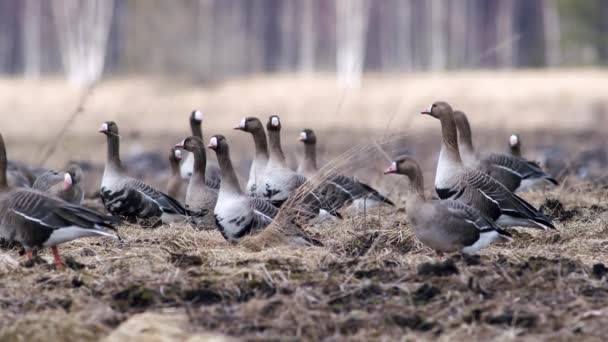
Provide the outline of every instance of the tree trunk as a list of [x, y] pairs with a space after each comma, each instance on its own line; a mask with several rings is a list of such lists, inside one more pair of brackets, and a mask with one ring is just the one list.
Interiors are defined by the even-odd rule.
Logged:
[[498, 67], [503, 68], [511, 68], [516, 65], [515, 60], [516, 53], [515, 49], [517, 45], [517, 38], [515, 37], [513, 21], [514, 16], [515, 0], [503, 0], [498, 3], [498, 7], [496, 19], [496, 29], [497, 43], [499, 46], [497, 54]]
[[430, 57], [431, 61], [430, 64], [431, 70], [437, 71], [441, 70], [445, 70], [447, 63], [446, 25], [446, 5], [447, 3], [441, 0], [430, 0], [431, 46]]
[[311, 73], [314, 71], [316, 38], [315, 21], [315, 5], [314, 0], [300, 0], [301, 10], [300, 40], [299, 57], [299, 64], [298, 69], [303, 73]]
[[365, 53], [365, 43], [367, 24], [368, 5], [367, 0], [336, 0], [336, 59], [337, 81], [340, 86], [351, 88], [358, 88], [361, 83]]
[[23, 71], [26, 78], [36, 79], [40, 78], [41, 70], [41, 2], [38, 0], [25, 0], [24, 3], [23, 15], [21, 23], [23, 32], [22, 36], [23, 40], [22, 46], [23, 50], [23, 56], [24, 60]]
[[550, 67], [556, 66], [561, 63], [561, 50], [560, 43], [561, 39], [560, 20], [556, 2], [552, 0], [542, 0], [543, 29], [545, 46], [545, 64]]

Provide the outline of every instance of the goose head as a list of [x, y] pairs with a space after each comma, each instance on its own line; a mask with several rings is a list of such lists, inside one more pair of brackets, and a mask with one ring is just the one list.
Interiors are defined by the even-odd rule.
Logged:
[[201, 124], [203, 120], [203, 113], [199, 110], [193, 110], [191, 113], [190, 118], [190, 122], [194, 124]]
[[254, 117], [244, 117], [239, 123], [238, 125], [234, 127], [235, 130], [239, 130], [247, 132], [252, 132], [259, 129], [263, 129], [262, 123], [261, 122], [258, 118]]
[[446, 115], [448, 115], [452, 114], [452, 109], [450, 105], [446, 102], [442, 101], [437, 101], [432, 104], [425, 110], [421, 111], [421, 114], [426, 114], [438, 119]]
[[281, 122], [279, 117], [275, 115], [273, 115], [269, 117], [266, 127], [268, 131], [280, 131], [282, 126], [281, 127]]
[[111, 121], [106, 121], [105, 123], [104, 121], [98, 131], [99, 132], [106, 135], [107, 136], [113, 135], [114, 136], [119, 136], [119, 133], [118, 128], [115, 122]]
[[204, 148], [203, 142], [197, 137], [191, 136], [185, 139], [181, 142], [175, 145], [175, 148], [178, 148], [183, 149], [187, 151], [192, 152], [199, 150], [203, 150]]

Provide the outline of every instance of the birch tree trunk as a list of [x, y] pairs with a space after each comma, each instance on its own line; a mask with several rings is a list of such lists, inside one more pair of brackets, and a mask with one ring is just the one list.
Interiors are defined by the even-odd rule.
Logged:
[[447, 3], [442, 0], [430, 0], [431, 32], [431, 46], [430, 57], [431, 59], [430, 66], [433, 71], [445, 70], [447, 64], [446, 23], [446, 7]]
[[497, 18], [496, 19], [497, 44], [500, 46], [497, 53], [498, 68], [511, 68], [515, 66], [515, 61], [517, 41], [515, 35], [513, 22], [514, 16], [515, 0], [503, 0], [498, 2]]
[[467, 26], [466, 24], [468, 19], [467, 12], [467, 0], [450, 0], [449, 15], [448, 64], [449, 68], [458, 68], [464, 65], [466, 60], [467, 42], [467, 31], [466, 33]]
[[21, 23], [22, 27], [22, 32], [23, 64], [23, 70], [25, 78], [37, 79], [40, 77], [41, 71], [41, 9], [42, 3], [38, 0], [25, 0], [24, 2], [23, 15]]
[[542, 0], [543, 30], [545, 46], [545, 62], [547, 66], [551, 67], [559, 65], [561, 62], [561, 50], [560, 43], [561, 39], [560, 20], [556, 2], [552, 0]]
[[348, 88], [358, 88], [361, 83], [365, 53], [365, 43], [367, 24], [368, 4], [367, 0], [336, 0], [336, 59], [337, 81], [340, 86]]
[[314, 72], [315, 58], [316, 32], [315, 27], [315, 11], [314, 0], [300, 0], [301, 9], [300, 42], [298, 64], [299, 62], [298, 69], [303, 73], [310, 73]]

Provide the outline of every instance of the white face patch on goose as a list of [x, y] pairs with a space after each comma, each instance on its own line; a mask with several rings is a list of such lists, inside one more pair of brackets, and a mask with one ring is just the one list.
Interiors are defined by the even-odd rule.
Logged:
[[209, 147], [217, 147], [218, 144], [217, 139], [216, 137], [212, 137], [209, 142]]
[[99, 132], [107, 132], [108, 130], [108, 124], [104, 122], [101, 126], [99, 130]]
[[280, 123], [279, 118], [275, 116], [274, 115], [271, 119], [271, 125], [275, 127], [278, 127]]
[[307, 135], [306, 132], [301, 132], [299, 136], [299, 140], [301, 141], [305, 141], [307, 139]]
[[69, 173], [65, 173], [64, 176], [64, 189], [68, 189], [72, 186], [73, 182], [71, 175]]
[[428, 108], [427, 111], [428, 113], [432, 113], [433, 105], [432, 103]]
[[174, 150], [174, 155], [176, 159], [180, 160], [182, 157], [182, 155], [181, 150], [177, 149]]
[[194, 119], [198, 121], [202, 121], [203, 119], [203, 115], [201, 111], [197, 110], [194, 113]]
[[245, 129], [246, 127], [246, 118], [243, 118], [240, 122], [238, 126], [238, 128]]
[[518, 139], [517, 135], [511, 135], [509, 139], [509, 142], [511, 146], [514, 146], [518, 144]]

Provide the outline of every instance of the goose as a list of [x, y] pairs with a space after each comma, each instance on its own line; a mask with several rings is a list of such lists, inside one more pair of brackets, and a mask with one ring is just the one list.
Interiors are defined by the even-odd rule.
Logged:
[[269, 159], [263, 174], [262, 180], [264, 184], [263, 192], [264, 198], [268, 199], [275, 206], [280, 207], [297, 188], [306, 182], [306, 178], [289, 168], [287, 164], [286, 159], [281, 146], [281, 137], [280, 139], [281, 123], [279, 117], [275, 115], [269, 117], [267, 124], [268, 137], [269, 143]]
[[256, 231], [260, 230], [269, 225], [278, 212], [278, 209], [268, 202], [263, 199], [246, 195], [241, 188], [240, 184], [230, 158], [229, 146], [226, 139], [223, 135], [214, 135], [211, 138], [207, 147], [212, 150], [215, 151], [220, 169], [221, 181], [216, 204], [214, 210], [215, 222], [216, 226], [224, 238], [228, 241], [237, 241], [244, 236]]
[[198, 137], [192, 136], [175, 145], [176, 148], [184, 149], [192, 154], [194, 158], [193, 173], [188, 184], [185, 201], [185, 206], [193, 215], [197, 217], [197, 223], [203, 225], [212, 227], [214, 224], [213, 213], [218, 197], [218, 190], [210, 187], [206, 183], [206, 167], [207, 161], [204, 143]]
[[466, 167], [463, 163], [459, 152], [456, 125], [451, 106], [445, 102], [440, 101], [432, 104], [428, 109], [421, 112], [440, 120], [442, 132], [442, 142], [435, 179], [435, 189], [439, 198], [457, 200], [478, 209], [481, 213], [495, 221], [500, 226], [511, 226], [530, 227], [542, 229], [555, 228], [550, 219], [523, 199], [511, 192], [500, 183], [488, 175], [480, 171]]
[[473, 254], [494, 242], [503, 239], [511, 240], [511, 234], [497, 226], [492, 220], [484, 216], [476, 209], [464, 203], [453, 200], [426, 200], [424, 192], [424, 184], [422, 172], [417, 162], [409, 156], [404, 156], [394, 160], [384, 174], [399, 174], [407, 176], [410, 182], [410, 188], [407, 195], [406, 212], [411, 223], [416, 237], [423, 243], [440, 254], [444, 253], [459, 252], [467, 254]]
[[81, 204], [84, 198], [84, 191], [80, 185], [82, 180], [82, 171], [77, 164], [70, 164], [65, 172], [61, 172], [50, 170], [46, 172], [37, 178], [32, 187], [37, 190], [41, 191], [60, 198], [67, 202], [74, 204]]
[[234, 129], [250, 133], [253, 137], [255, 148], [254, 158], [250, 168], [249, 176], [245, 191], [252, 196], [263, 197], [264, 193], [263, 191], [264, 187], [263, 176], [269, 157], [267, 140], [263, 125], [259, 119], [255, 117], [244, 117]]
[[[354, 205], [356, 207], [363, 207], [363, 205], [369, 208], [376, 203], [382, 203], [394, 206], [394, 203], [374, 189], [370, 186], [352, 178], [340, 174], [330, 175], [326, 182], [335, 186], [338, 192], [342, 194], [343, 201], [338, 205], [341, 207], [359, 200], [365, 201], [365, 204]], [[308, 178], [312, 178], [319, 170], [317, 165], [316, 150], [316, 144], [317, 140], [315, 132], [311, 129], [303, 129], [300, 133], [298, 140], [304, 144], [304, 157], [301, 161], [298, 167], [297, 172]]]
[[467, 167], [474, 168], [486, 173], [504, 185], [509, 191], [523, 190], [540, 183], [548, 183], [556, 185], [559, 183], [543, 171], [536, 163], [525, 160], [521, 158], [505, 154], [493, 153], [481, 157], [477, 155], [473, 146], [470, 125], [466, 115], [461, 111], [454, 111], [453, 115], [457, 126], [459, 150], [464, 163]]
[[[195, 110], [191, 112], [190, 119], [191, 134], [203, 141], [202, 127], [201, 127], [203, 119], [203, 113], [199, 110]], [[207, 185], [218, 190], [219, 186], [220, 175], [218, 166], [213, 163], [208, 163], [206, 171], [206, 179]], [[180, 166], [180, 172], [183, 179], [188, 179], [193, 175], [194, 158], [189, 152]]]
[[182, 159], [182, 152], [179, 148], [173, 147], [169, 156], [170, 170], [170, 174], [167, 186], [167, 195], [173, 198], [178, 199], [184, 199], [186, 191], [187, 184], [181, 176], [180, 171], [180, 163]]
[[61, 267], [65, 266], [59, 254], [58, 245], [81, 237], [100, 236], [105, 236], [119, 239], [115, 226], [121, 222], [116, 218], [100, 214], [84, 207], [66, 202], [60, 199], [34, 189], [10, 187], [7, 183], [7, 166], [6, 151], [3, 138], [0, 134], [0, 238], [21, 243], [25, 249], [27, 257], [31, 260], [35, 248], [50, 247], [53, 253], [55, 265]]
[[509, 145], [509, 150], [511, 154], [512, 155], [516, 157], [522, 158], [521, 147], [521, 139], [519, 135], [520, 134], [513, 134], [509, 136], [509, 141], [508, 139]]
[[105, 207], [113, 215], [125, 218], [134, 223], [137, 219], [159, 219], [164, 223], [183, 221], [187, 212], [178, 201], [146, 184], [140, 180], [127, 176], [120, 159], [118, 126], [112, 121], [107, 121], [101, 125], [99, 132], [107, 136], [107, 157], [101, 184], [100, 194]]

